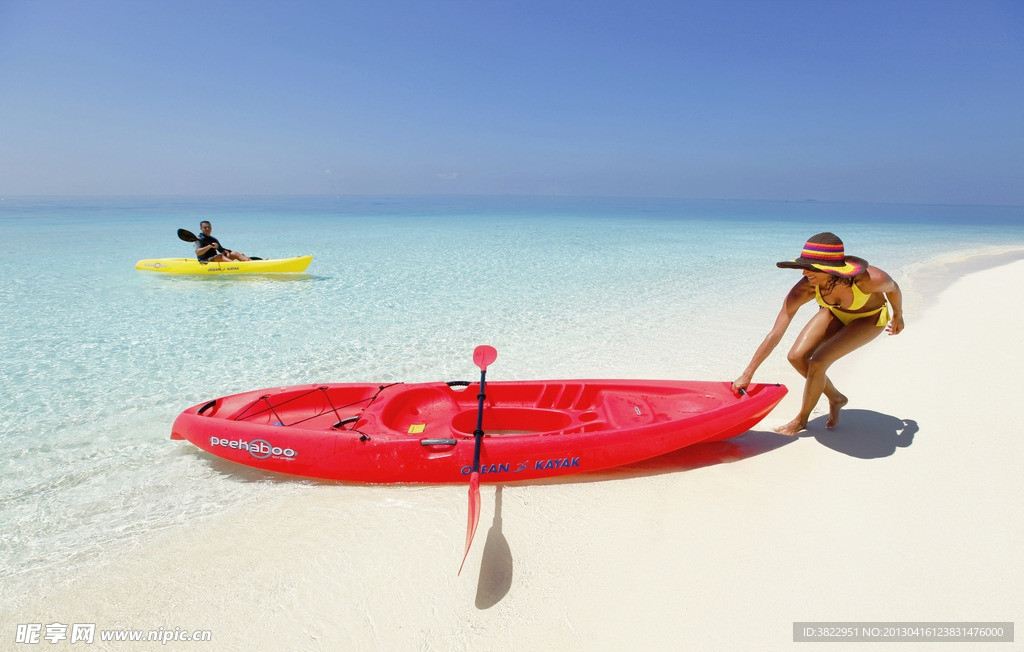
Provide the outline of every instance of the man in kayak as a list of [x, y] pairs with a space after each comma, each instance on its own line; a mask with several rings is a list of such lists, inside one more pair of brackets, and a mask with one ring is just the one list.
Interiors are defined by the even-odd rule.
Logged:
[[200, 226], [201, 233], [197, 238], [195, 244], [196, 254], [199, 261], [203, 263], [214, 262], [227, 262], [232, 260], [241, 261], [248, 261], [251, 259], [241, 252], [233, 251], [222, 247], [218, 240], [211, 235], [212, 227], [210, 221], [201, 221]]
[[845, 255], [843, 240], [828, 232], [818, 234], [809, 239], [797, 260], [777, 262], [777, 267], [802, 269], [802, 277], [789, 292], [770, 332], [756, 351], [748, 366], [732, 384], [733, 392], [745, 389], [759, 366], [779, 343], [798, 309], [807, 302], [818, 302], [819, 310], [801, 332], [788, 355], [789, 361], [806, 380], [800, 412], [792, 421], [776, 429], [777, 433], [794, 436], [806, 427], [811, 413], [823, 393], [828, 399], [830, 412], [825, 426], [830, 430], [838, 424], [841, 409], [849, 400], [837, 390], [825, 373], [834, 362], [869, 342], [885, 331], [894, 336], [903, 330], [902, 295], [899, 286], [885, 271], [869, 265], [862, 259]]

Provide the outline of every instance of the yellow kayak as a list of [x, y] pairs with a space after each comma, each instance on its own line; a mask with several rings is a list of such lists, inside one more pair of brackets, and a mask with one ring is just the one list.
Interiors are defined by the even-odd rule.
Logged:
[[200, 275], [292, 273], [304, 272], [311, 262], [312, 254], [289, 258], [260, 260], [200, 263], [196, 258], [167, 258], [138, 260], [134, 269], [139, 270], [182, 275]]

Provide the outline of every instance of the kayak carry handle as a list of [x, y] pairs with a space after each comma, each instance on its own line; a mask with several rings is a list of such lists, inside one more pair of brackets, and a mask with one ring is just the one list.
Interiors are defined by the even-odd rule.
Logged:
[[468, 387], [471, 383], [468, 381], [448, 381], [446, 384], [450, 387]]
[[218, 400], [214, 399], [203, 405], [197, 412], [197, 414], [202, 414], [209, 409], [215, 406]]
[[454, 439], [421, 439], [420, 442], [422, 446], [440, 446], [438, 445], [453, 446], [458, 444], [458, 440]]
[[343, 426], [348, 424], [357, 422], [360, 418], [358, 415], [349, 417], [340, 420], [332, 426], [332, 429], [337, 429]]

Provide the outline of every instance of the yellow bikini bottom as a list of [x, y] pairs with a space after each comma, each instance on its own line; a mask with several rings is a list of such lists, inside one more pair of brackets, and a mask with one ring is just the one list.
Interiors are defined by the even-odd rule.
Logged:
[[829, 306], [830, 312], [846, 326], [859, 319], [878, 316], [875, 325], [878, 327], [883, 327], [890, 321], [890, 316], [887, 302], [874, 311], [864, 313], [851, 313]]

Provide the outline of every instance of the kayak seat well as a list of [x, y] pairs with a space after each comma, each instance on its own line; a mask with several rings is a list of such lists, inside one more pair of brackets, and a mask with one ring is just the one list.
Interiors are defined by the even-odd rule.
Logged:
[[[565, 430], [574, 424], [573, 416], [561, 411], [528, 407], [486, 407], [483, 416], [483, 429], [486, 435], [507, 435], [552, 433]], [[477, 425], [477, 409], [466, 409], [455, 415], [451, 422], [451, 428], [457, 434], [472, 435]]]

